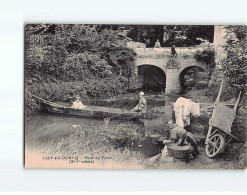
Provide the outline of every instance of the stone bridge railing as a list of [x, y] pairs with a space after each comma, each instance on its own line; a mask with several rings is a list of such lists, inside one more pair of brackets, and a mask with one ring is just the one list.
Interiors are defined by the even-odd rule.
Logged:
[[[136, 58], [156, 58], [154, 59], [166, 58], [170, 56], [171, 56], [171, 48], [167, 47], [162, 47], [164, 48], [136, 48], [134, 49], [137, 54]], [[205, 47], [188, 47], [184, 48], [182, 47], [178, 47], [177, 46], [176, 51], [178, 55], [178, 58], [189, 58], [193, 57], [194, 53], [198, 50], [203, 50], [207, 48]]]

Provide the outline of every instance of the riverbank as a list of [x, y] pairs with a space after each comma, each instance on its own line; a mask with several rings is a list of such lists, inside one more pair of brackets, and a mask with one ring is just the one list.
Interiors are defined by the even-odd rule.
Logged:
[[[71, 168], [142, 168], [142, 161], [149, 156], [156, 155], [159, 151], [153, 155], [152, 152], [147, 156], [135, 149], [139, 143], [138, 124], [126, 121], [111, 121], [108, 125], [102, 120], [98, 120], [69, 117], [63, 117], [52, 115], [34, 115], [26, 119], [25, 126], [25, 167], [47, 167], [62, 168], [66, 167]], [[71, 163], [67, 157], [76, 158], [81, 162], [75, 163], [76, 162]], [[89, 163], [82, 163], [87, 161]], [[53, 161], [56, 156], [55, 162]], [[148, 144], [151, 148], [152, 146]]]
[[[247, 164], [246, 144], [247, 142], [247, 117], [246, 113], [239, 110], [235, 120], [234, 121], [232, 127], [232, 134], [239, 138], [239, 141], [234, 140], [227, 145], [223, 154], [213, 159], [209, 159], [205, 154], [205, 145], [204, 145], [208, 129], [208, 123], [211, 116], [205, 109], [208, 106], [213, 105], [214, 101], [215, 101], [218, 90], [215, 90], [214, 95], [210, 96], [205, 96], [205, 93], [208, 93], [209, 90], [201, 89], [196, 89], [192, 90], [188, 90], [181, 96], [191, 99], [195, 102], [204, 103], [202, 109], [204, 109], [200, 117], [192, 117], [190, 131], [194, 134], [196, 138], [199, 142], [199, 149], [201, 153], [197, 158], [191, 161], [191, 163], [187, 164], [172, 161], [172, 165], [167, 164], [166, 160], [161, 158], [153, 163], [147, 163], [147, 167], [152, 168], [178, 168], [219, 169], [242, 169], [246, 168]], [[148, 131], [149, 136], [155, 135], [157, 137], [165, 137], [166, 135], [163, 124], [165, 124], [171, 118], [172, 108], [170, 103], [175, 102], [178, 96], [167, 96], [162, 93], [153, 94], [146, 93], [145, 96], [148, 103], [157, 101], [160, 102], [164, 101], [166, 102], [165, 106], [160, 106], [151, 108], [157, 113], [159, 113], [159, 117], [156, 119], [151, 121], [149, 120], [143, 120], [145, 127]], [[107, 99], [102, 102], [106, 102], [123, 102], [132, 98], [138, 96], [138, 92], [133, 94], [122, 95]], [[226, 103], [233, 104], [237, 101], [235, 99], [231, 99], [225, 102]], [[241, 108], [246, 103], [244, 102], [240, 102]]]
[[[110, 121], [109, 125], [106, 125], [103, 120], [91, 120], [79, 118], [55, 116], [56, 115], [37, 115], [26, 119], [25, 126], [25, 162], [26, 167], [41, 168], [39, 167], [62, 168], [81, 168], [136, 169], [242, 169], [246, 167], [246, 147], [244, 141], [238, 142], [230, 142], [225, 149], [223, 154], [212, 159], [205, 156], [204, 149], [204, 141], [198, 144], [200, 153], [195, 159], [191, 159], [187, 164], [175, 159], [168, 159], [162, 156], [155, 160], [149, 160], [150, 157], [158, 155], [161, 151], [162, 146], [157, 143], [157, 138], [161, 135], [166, 136], [165, 132], [165, 128], [158, 129], [159, 123], [150, 119], [145, 121], [146, 125], [144, 129], [135, 123], [123, 121]], [[196, 136], [202, 135], [202, 140], [205, 140], [205, 134], [197, 130]], [[80, 161], [70, 161], [70, 158], [76, 158]], [[243, 124], [243, 121], [237, 121]]]
[[[117, 121], [111, 120], [108, 127], [103, 120], [97, 120], [66, 117], [47, 115], [34, 115], [26, 118], [25, 127], [25, 139], [26, 157], [33, 158], [33, 154], [40, 153], [39, 160], [44, 163], [43, 156], [76, 156], [82, 158], [81, 162], [86, 156], [95, 159], [93, 164], [86, 164], [80, 163], [69, 165], [67, 160], [61, 160], [60, 166], [64, 166], [80, 168], [115, 168], [130, 169], [134, 168], [141, 169], [149, 168], [162, 169], [192, 169], [243, 169], [246, 165], [246, 153], [244, 147], [246, 141], [246, 115], [238, 115], [232, 126], [232, 134], [240, 138], [240, 141], [233, 141], [228, 144], [223, 154], [213, 159], [209, 159], [204, 152], [204, 145], [207, 132], [210, 115], [203, 115], [199, 117], [192, 117], [190, 130], [195, 136], [199, 142], [199, 146], [200, 154], [188, 163], [184, 163], [173, 159], [169, 160], [163, 158], [159, 158], [151, 162], [146, 159], [160, 153], [162, 148], [157, 142], [158, 137], [167, 137], [167, 130], [165, 125], [172, 116], [172, 102], [175, 102], [178, 96], [167, 96], [162, 93], [145, 93], [148, 104], [148, 109], [153, 111], [155, 118], [146, 118], [142, 120], [144, 127], [140, 124], [124, 121]], [[91, 100], [85, 103], [110, 107], [120, 107], [130, 109], [136, 105], [138, 101], [138, 92], [132, 93], [124, 94], [98, 101]], [[196, 102], [200, 102], [205, 99], [208, 104], [212, 104], [209, 99], [198, 95], [194, 98], [196, 91], [190, 91], [183, 96], [189, 98]], [[100, 156], [105, 156], [110, 158], [106, 159], [98, 158]], [[47, 167], [52, 164], [46, 163]], [[57, 167], [54, 162], [52, 166]], [[28, 166], [35, 166], [32, 163]]]

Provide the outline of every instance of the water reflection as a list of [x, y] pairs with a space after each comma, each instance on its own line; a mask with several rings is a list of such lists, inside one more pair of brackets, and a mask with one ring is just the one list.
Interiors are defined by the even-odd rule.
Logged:
[[129, 144], [129, 148], [134, 151], [138, 151], [145, 155], [144, 156], [149, 158], [158, 154], [161, 153], [161, 149], [165, 146], [161, 143], [157, 142], [157, 138], [149, 137], [147, 131], [147, 130], [143, 122], [142, 121], [138, 121], [139, 127], [136, 132], [136, 135], [134, 139], [132, 141], [130, 146]]

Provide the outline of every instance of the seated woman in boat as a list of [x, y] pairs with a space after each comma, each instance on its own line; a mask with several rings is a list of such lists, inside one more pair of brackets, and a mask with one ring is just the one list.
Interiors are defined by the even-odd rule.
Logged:
[[72, 108], [79, 109], [83, 109], [87, 107], [84, 105], [83, 104], [80, 100], [80, 96], [76, 96], [76, 101], [72, 103], [74, 104], [70, 107]]
[[146, 99], [144, 97], [144, 92], [140, 92], [140, 98], [139, 102], [136, 107], [131, 110], [131, 111], [136, 112], [146, 113]]

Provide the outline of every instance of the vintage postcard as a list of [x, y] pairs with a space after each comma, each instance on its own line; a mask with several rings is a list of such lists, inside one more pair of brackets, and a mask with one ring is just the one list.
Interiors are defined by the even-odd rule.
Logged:
[[25, 108], [24, 130], [25, 148], [25, 168], [72, 168], [95, 169], [245, 169], [247, 165], [247, 129], [246, 125], [247, 113], [246, 99], [247, 27], [243, 25], [131, 25], [55, 24], [26, 24], [24, 28], [25, 49], [24, 78]]

